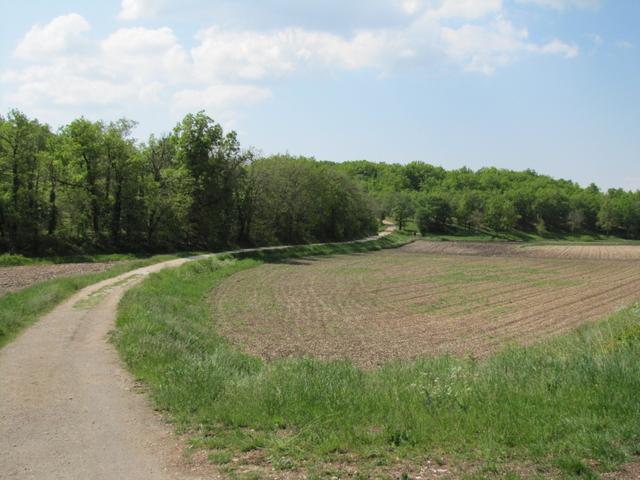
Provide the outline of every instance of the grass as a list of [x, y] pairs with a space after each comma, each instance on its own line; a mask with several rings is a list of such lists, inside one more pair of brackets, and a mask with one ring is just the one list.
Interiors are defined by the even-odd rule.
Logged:
[[[605, 320], [532, 347], [509, 348], [484, 361], [449, 357], [427, 358], [417, 361], [391, 363], [377, 370], [363, 371], [346, 362], [324, 362], [305, 357], [265, 362], [236, 350], [216, 332], [207, 301], [209, 292], [229, 276], [267, 261], [283, 261], [288, 252], [271, 252], [252, 258], [208, 259], [154, 274], [144, 283], [128, 292], [121, 303], [114, 341], [130, 370], [148, 385], [153, 401], [172, 418], [180, 430], [190, 432], [194, 447], [210, 449], [210, 459], [232, 478], [244, 476], [243, 462], [264, 467], [265, 477], [270, 471], [304, 470], [310, 478], [341, 477], [348, 468], [362, 477], [410, 478], [428, 460], [473, 478], [597, 478], [599, 472], [611, 470], [639, 454], [640, 429], [640, 304], [619, 312]], [[289, 253], [303, 256], [307, 247]], [[323, 247], [322, 253], [335, 253], [331, 247]]]
[[126, 261], [140, 259], [150, 258], [150, 255], [138, 254], [88, 254], [61, 256], [35, 257], [31, 257], [18, 254], [12, 254], [6, 253], [0, 255], [0, 267], [5, 267], [31, 265], [56, 264], [69, 263], [96, 263], [105, 262]]
[[37, 283], [27, 288], [14, 292], [10, 292], [0, 296], [0, 349], [12, 340], [24, 329], [33, 323], [41, 316], [82, 288], [105, 279], [117, 276], [128, 271], [165, 260], [177, 258], [173, 255], [161, 255], [139, 260], [135, 260], [116, 265], [103, 272], [59, 278]]

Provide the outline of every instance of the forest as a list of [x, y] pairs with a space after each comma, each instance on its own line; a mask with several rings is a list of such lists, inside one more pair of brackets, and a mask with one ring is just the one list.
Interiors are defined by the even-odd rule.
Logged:
[[233, 246], [267, 245], [349, 240], [375, 233], [380, 219], [393, 216], [401, 229], [413, 220], [422, 233], [452, 230], [506, 232], [515, 230], [540, 233], [584, 232], [636, 238], [640, 235], [640, 193], [616, 189], [603, 192], [594, 184], [584, 188], [573, 182], [554, 179], [531, 170], [520, 172], [493, 168], [448, 170], [425, 163], [391, 164], [356, 161], [337, 163], [287, 155], [263, 157], [241, 147], [235, 131], [228, 132], [202, 112], [186, 115], [167, 135], [153, 136], [141, 143], [132, 135], [137, 123], [124, 119], [109, 123], [79, 118], [53, 132], [48, 125], [14, 110], [0, 117], [0, 251], [34, 254], [67, 253], [94, 251], [153, 252], [183, 250], [215, 250]]
[[282, 156], [259, 158], [251, 151], [242, 148], [234, 132], [225, 133], [221, 126], [203, 113], [189, 114], [168, 134], [140, 143], [131, 136], [136, 123], [124, 119], [109, 123], [78, 118], [54, 133], [48, 126], [17, 111], [12, 111], [4, 118], [0, 117], [0, 250], [36, 254], [111, 251], [145, 252], [185, 250], [215, 250], [232, 246], [284, 244], [348, 240], [365, 236], [378, 230], [373, 208], [363, 186], [338, 169], [311, 159]]
[[640, 236], [640, 193], [614, 189], [603, 192], [593, 183], [584, 188], [572, 181], [555, 179], [528, 169], [521, 172], [495, 168], [485, 168], [475, 171], [465, 168], [450, 170], [420, 162], [412, 162], [405, 165], [372, 163], [367, 161], [353, 161], [335, 165], [341, 170], [363, 183], [380, 218], [389, 215], [395, 218], [401, 229], [409, 220], [414, 220], [421, 233], [450, 231], [533, 232], [540, 235], [583, 233], [594, 235], [611, 235], [635, 239]]

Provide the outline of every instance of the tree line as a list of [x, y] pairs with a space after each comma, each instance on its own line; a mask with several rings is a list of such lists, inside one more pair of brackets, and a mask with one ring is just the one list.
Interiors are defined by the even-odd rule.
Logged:
[[242, 149], [235, 132], [225, 132], [221, 126], [202, 112], [186, 115], [168, 135], [150, 137], [145, 143], [137, 142], [132, 135], [136, 123], [124, 119], [108, 123], [80, 118], [54, 132], [50, 127], [17, 111], [11, 111], [6, 117], [0, 116], [0, 247], [2, 251], [38, 254], [92, 251], [134, 251], [213, 250], [238, 245], [257, 245], [349, 240], [371, 234], [377, 227], [372, 204], [361, 183], [334, 166], [307, 158], [284, 155], [259, 158], [250, 150]]
[[494, 168], [448, 170], [418, 161], [403, 165], [356, 161], [336, 163], [286, 155], [262, 157], [241, 146], [235, 132], [228, 132], [202, 112], [186, 115], [167, 135], [152, 136], [144, 143], [133, 138], [134, 122], [124, 119], [108, 123], [80, 118], [56, 130], [15, 110], [5, 116], [0, 116], [0, 251], [37, 254], [100, 251], [144, 251], [213, 250], [236, 246], [266, 245], [349, 240], [372, 234], [384, 217], [393, 216], [401, 229], [414, 220], [421, 232], [468, 231], [560, 233], [588, 233], [640, 238], [640, 193], [614, 189], [603, 192], [594, 183], [584, 188], [571, 181], [554, 179], [531, 170], [520, 172]]
[[488, 230], [494, 232], [511, 232], [515, 230], [545, 234], [584, 233], [614, 235], [635, 239], [640, 238], [640, 193], [616, 188], [603, 192], [594, 183], [584, 188], [571, 181], [554, 179], [531, 170], [521, 172], [494, 168], [483, 168], [477, 171], [466, 168], [448, 171], [443, 168], [420, 162], [413, 162], [405, 165], [372, 163], [367, 161], [353, 161], [337, 165], [341, 170], [362, 182], [373, 199], [379, 218], [392, 215], [402, 228], [410, 220], [414, 220], [421, 232], [445, 232], [453, 229], [474, 232]]

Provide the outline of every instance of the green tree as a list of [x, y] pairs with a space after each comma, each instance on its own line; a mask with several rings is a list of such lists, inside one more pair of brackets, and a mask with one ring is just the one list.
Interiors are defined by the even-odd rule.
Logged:
[[445, 193], [430, 193], [419, 196], [418, 203], [418, 210], [420, 214], [420, 220], [425, 231], [436, 232], [441, 232], [445, 231], [454, 211], [451, 203], [448, 197]]
[[488, 199], [485, 206], [485, 218], [484, 220], [487, 227], [496, 231], [509, 231], [515, 228], [518, 220], [518, 214], [514, 205], [511, 200], [504, 196], [495, 196]]
[[412, 196], [409, 192], [401, 191], [394, 196], [392, 210], [391, 212], [398, 225], [399, 230], [404, 230], [407, 222], [415, 212], [415, 204]]

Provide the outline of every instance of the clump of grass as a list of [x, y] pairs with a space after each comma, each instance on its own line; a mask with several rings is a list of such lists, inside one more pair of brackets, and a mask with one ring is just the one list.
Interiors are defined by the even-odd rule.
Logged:
[[142, 260], [137, 260], [116, 265], [103, 272], [55, 279], [38, 283], [16, 292], [10, 292], [0, 296], [0, 349], [13, 339], [25, 328], [35, 322], [38, 318], [82, 288], [97, 282], [119, 275], [128, 271], [175, 257], [170, 255], [161, 255]]
[[[505, 465], [499, 471], [510, 479], [508, 465], [534, 465], [547, 477], [556, 474], [569, 478], [589, 478], [593, 471], [613, 469], [632, 455], [640, 440], [640, 343], [637, 339], [638, 309], [626, 309], [599, 323], [582, 327], [575, 332], [531, 347], [512, 347], [484, 361], [449, 356], [391, 363], [378, 370], [362, 371], [347, 362], [325, 362], [309, 358], [293, 358], [266, 362], [239, 352], [216, 333], [206, 300], [211, 289], [234, 273], [263, 263], [264, 253], [257, 258], [206, 260], [156, 274], [126, 294], [121, 304], [114, 342], [132, 372], [149, 385], [153, 400], [183, 428], [194, 432], [194, 443], [242, 457], [243, 452], [259, 449], [274, 468], [311, 468], [321, 462], [341, 461], [347, 455], [366, 469], [399, 461], [421, 463], [424, 459], [446, 457], [450, 462], [472, 465]], [[276, 261], [284, 258], [286, 252], [276, 252]], [[335, 252], [325, 246], [323, 253]]]
[[31, 258], [18, 254], [11, 254], [5, 253], [0, 255], [0, 267], [6, 267], [28, 265], [38, 263], [36, 259]]
[[[123, 253], [91, 254], [81, 254], [57, 256], [49, 256], [31, 257], [18, 254], [6, 254], [0, 254], [0, 267], [52, 264], [75, 263], [92, 263], [115, 262], [120, 262], [136, 260], [147, 260], [155, 257], [154, 255], [142, 253]], [[180, 252], [171, 255], [174, 257], [181, 257], [194, 256], [201, 252]]]

